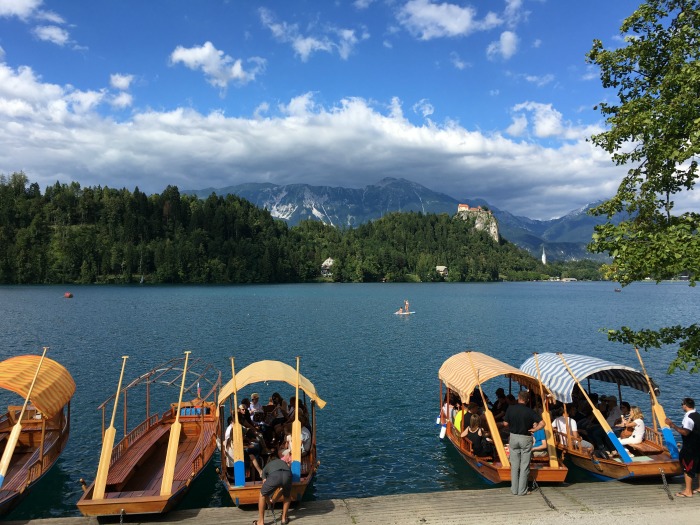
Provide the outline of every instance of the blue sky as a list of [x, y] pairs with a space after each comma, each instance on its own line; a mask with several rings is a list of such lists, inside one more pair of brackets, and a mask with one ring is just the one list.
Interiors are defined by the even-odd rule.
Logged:
[[614, 166], [607, 155], [585, 140], [603, 129], [603, 120], [592, 106], [615, 95], [603, 90], [596, 70], [584, 61], [595, 37], [609, 47], [622, 45], [619, 26], [639, 5], [638, 1], [484, 0], [276, 0], [97, 0], [0, 0], [0, 175], [21, 171], [43, 188], [58, 181], [160, 192], [169, 184], [185, 189], [218, 188], [244, 182], [302, 183], [359, 188], [388, 176], [406, 178], [459, 199], [483, 198], [495, 207], [532, 218], [550, 219], [614, 194], [626, 168]]

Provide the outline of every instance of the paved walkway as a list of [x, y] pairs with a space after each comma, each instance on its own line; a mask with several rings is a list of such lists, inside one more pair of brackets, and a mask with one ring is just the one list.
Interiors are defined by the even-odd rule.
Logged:
[[[692, 498], [672, 497], [682, 488], [678, 479], [673, 479], [667, 492], [662, 483], [603, 482], [581, 483], [569, 486], [546, 486], [528, 496], [516, 497], [510, 493], [509, 486], [483, 490], [452, 491], [364, 498], [354, 498], [304, 502], [290, 510], [291, 523], [297, 525], [441, 524], [459, 524], [474, 523], [500, 525], [560, 525], [564, 524], [591, 525], [616, 524], [625, 518], [637, 523], [700, 523], [700, 494]], [[250, 525], [257, 517], [257, 510], [229, 507], [176, 511], [159, 518], [126, 518], [124, 522], [184, 525]], [[50, 525], [97, 525], [101, 523], [118, 523], [118, 520], [97, 520], [93, 518], [74, 517], [34, 520], [26, 522], [5, 522], [9, 524]], [[274, 523], [272, 514], [268, 511], [266, 515], [266, 525]], [[279, 524], [280, 509], [275, 512]]]

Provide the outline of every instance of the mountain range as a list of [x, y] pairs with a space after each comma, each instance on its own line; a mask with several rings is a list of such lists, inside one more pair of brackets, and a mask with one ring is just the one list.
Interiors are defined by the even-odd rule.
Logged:
[[303, 220], [312, 219], [336, 226], [352, 227], [379, 218], [388, 213], [397, 212], [446, 213], [456, 215], [458, 203], [489, 208], [497, 219], [501, 237], [539, 257], [544, 249], [549, 261], [590, 259], [606, 261], [605, 255], [588, 253], [585, 246], [590, 242], [594, 226], [605, 222], [605, 217], [595, 217], [588, 215], [587, 211], [599, 203], [593, 203], [559, 218], [548, 220], [537, 220], [515, 215], [492, 206], [482, 199], [468, 199], [458, 200], [448, 195], [434, 191], [414, 182], [399, 178], [385, 178], [375, 184], [359, 189], [301, 184], [278, 185], [270, 183], [248, 183], [220, 188], [209, 188], [198, 190], [183, 190], [182, 193], [206, 198], [214, 192], [218, 195], [235, 194], [270, 212], [273, 217], [285, 220], [291, 227]]

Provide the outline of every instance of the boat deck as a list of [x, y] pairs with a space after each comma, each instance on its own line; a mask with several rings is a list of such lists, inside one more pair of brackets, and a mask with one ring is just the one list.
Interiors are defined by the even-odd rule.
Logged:
[[[645, 523], [694, 523], [700, 511], [700, 496], [670, 499], [660, 479], [653, 482], [600, 482], [580, 483], [568, 486], [546, 486], [528, 496], [518, 497], [512, 495], [508, 486], [479, 490], [449, 491], [364, 498], [353, 498], [303, 502], [289, 510], [291, 521], [300, 525], [429, 524], [462, 524], [488, 517], [487, 523], [497, 525], [560, 525], [569, 523], [579, 525], [599, 525], [607, 523], [617, 523], [623, 518], [637, 519], [643, 515]], [[161, 517], [125, 517], [124, 523], [152, 523], [186, 525], [249, 525], [257, 516], [257, 510], [226, 507], [175, 511]], [[119, 518], [105, 519], [69, 517], [5, 523], [16, 525], [92, 525], [119, 522]], [[682, 489], [682, 477], [669, 480], [669, 490], [672, 495]], [[272, 525], [273, 517], [268, 510], [265, 522]], [[280, 508], [275, 511], [278, 524], [280, 519]]]

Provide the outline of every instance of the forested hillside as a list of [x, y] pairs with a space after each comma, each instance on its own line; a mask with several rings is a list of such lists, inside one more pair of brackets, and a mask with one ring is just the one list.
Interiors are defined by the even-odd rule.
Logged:
[[82, 187], [77, 182], [48, 186], [44, 193], [21, 172], [0, 177], [0, 282], [7, 284], [87, 283], [133, 283], [144, 279], [144, 283], [258, 283], [307, 282], [319, 279], [321, 263], [328, 257], [334, 258], [333, 281], [358, 282], [419, 280], [426, 281], [443, 279], [435, 271], [436, 264], [449, 267], [449, 281], [481, 281], [533, 279], [556, 275], [598, 278], [594, 264], [575, 267], [544, 266], [525, 252], [506, 242], [496, 243], [468, 222], [444, 214], [396, 213], [353, 229], [338, 229], [309, 220], [291, 228], [240, 197], [212, 195], [205, 199], [179, 193], [177, 187], [169, 186], [161, 194], [147, 195], [138, 190]]

